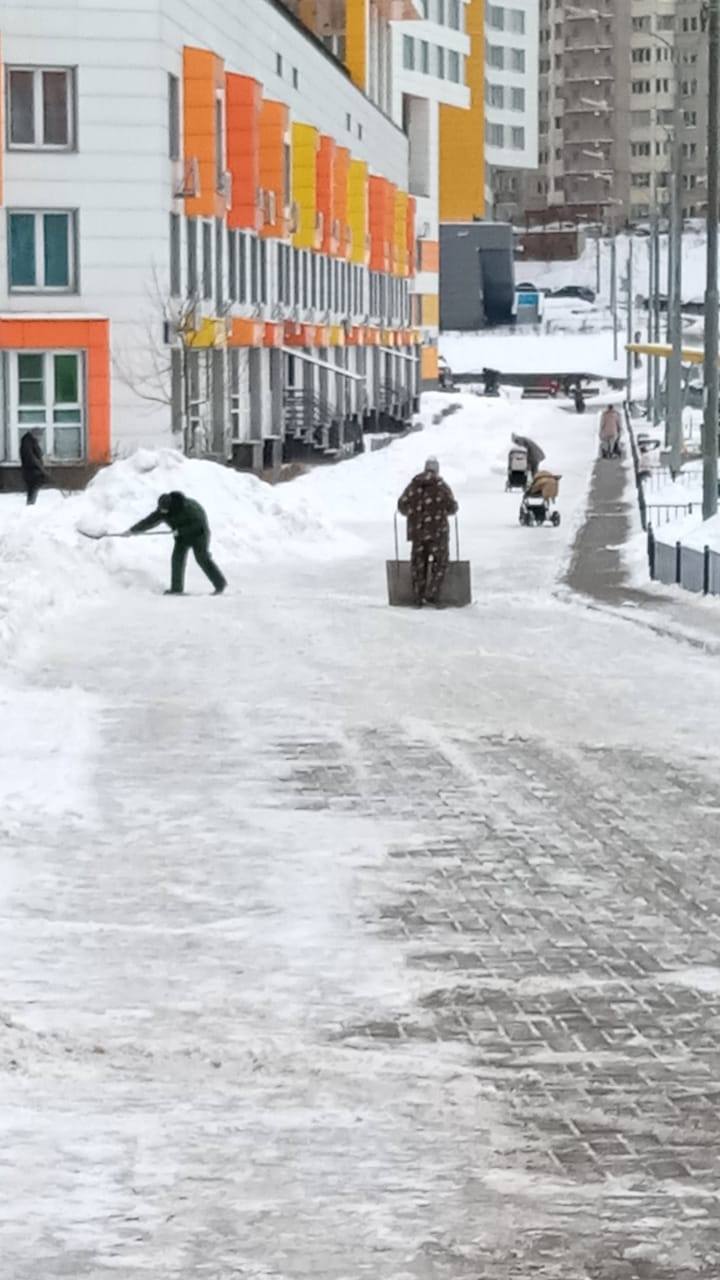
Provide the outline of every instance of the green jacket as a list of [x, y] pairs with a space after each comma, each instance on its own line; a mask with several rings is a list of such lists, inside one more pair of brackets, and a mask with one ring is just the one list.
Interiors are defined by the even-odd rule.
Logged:
[[177, 539], [189, 543], [209, 537], [209, 526], [205, 511], [201, 504], [179, 492], [161, 496], [155, 511], [131, 527], [130, 532], [136, 534], [147, 532], [163, 521], [171, 528]]

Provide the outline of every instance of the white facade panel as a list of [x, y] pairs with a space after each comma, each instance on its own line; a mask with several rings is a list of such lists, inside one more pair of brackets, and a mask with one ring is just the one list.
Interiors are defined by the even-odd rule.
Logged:
[[539, 8], [537, 0], [512, 0], [512, 3], [488, 4], [485, 15], [486, 85], [486, 161], [491, 167], [533, 169], [538, 165], [538, 81], [539, 59]]

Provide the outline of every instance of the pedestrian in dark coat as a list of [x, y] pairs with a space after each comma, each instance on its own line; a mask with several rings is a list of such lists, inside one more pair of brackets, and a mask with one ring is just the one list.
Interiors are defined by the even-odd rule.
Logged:
[[413, 478], [398, 501], [398, 511], [407, 518], [407, 539], [412, 543], [411, 560], [412, 586], [415, 605], [420, 608], [425, 603], [438, 606], [441, 589], [449, 561], [449, 534], [448, 517], [457, 513], [458, 505], [450, 488], [439, 474], [439, 465], [436, 458], [430, 457], [426, 462], [424, 470]]
[[175, 538], [171, 564], [171, 587], [165, 594], [182, 594], [184, 590], [185, 571], [188, 554], [191, 549], [197, 562], [215, 589], [215, 594], [221, 594], [227, 586], [226, 579], [214, 561], [209, 550], [210, 532], [205, 509], [197, 502], [177, 490], [160, 496], [156, 510], [130, 528], [129, 535], [147, 532], [162, 522], [166, 523], [173, 532]]
[[45, 465], [42, 447], [40, 441], [40, 434], [38, 430], [31, 430], [24, 433], [20, 442], [20, 460], [22, 473], [26, 491], [26, 497], [27, 505], [34, 505], [40, 488], [49, 478]]
[[534, 441], [528, 438], [513, 434], [512, 439], [513, 443], [526, 450], [528, 459], [528, 463], [532, 478], [534, 478], [546, 456], [541, 447]]

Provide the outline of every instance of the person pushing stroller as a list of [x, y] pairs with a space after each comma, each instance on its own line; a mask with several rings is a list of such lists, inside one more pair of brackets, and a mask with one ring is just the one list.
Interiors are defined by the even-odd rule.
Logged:
[[532, 480], [536, 476], [541, 464], [545, 460], [546, 454], [539, 445], [531, 439], [512, 433], [512, 440], [513, 444], [526, 450], [528, 465]]

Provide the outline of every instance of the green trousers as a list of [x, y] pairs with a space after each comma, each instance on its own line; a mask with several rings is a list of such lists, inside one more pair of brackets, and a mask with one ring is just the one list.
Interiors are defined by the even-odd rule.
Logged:
[[209, 546], [210, 539], [208, 535], [200, 535], [190, 540], [176, 535], [171, 562], [171, 591], [181, 593], [184, 589], [185, 572], [188, 555], [191, 549], [198, 565], [206, 575], [216, 590], [224, 588], [227, 584], [224, 576], [214, 561], [210, 553]]

